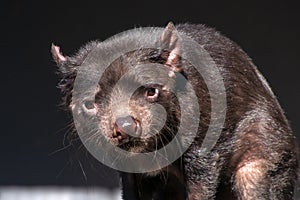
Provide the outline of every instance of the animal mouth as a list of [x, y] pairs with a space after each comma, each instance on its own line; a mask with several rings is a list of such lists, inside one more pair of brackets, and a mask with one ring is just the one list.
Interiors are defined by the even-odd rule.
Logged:
[[113, 130], [112, 138], [116, 139], [117, 140], [120, 142], [125, 143], [123, 142], [128, 142], [129, 140], [129, 135], [123, 130], [117, 126], [115, 126]]

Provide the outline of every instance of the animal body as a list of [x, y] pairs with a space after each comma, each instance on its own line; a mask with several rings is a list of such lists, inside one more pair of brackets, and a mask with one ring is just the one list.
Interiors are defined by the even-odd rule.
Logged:
[[[297, 145], [285, 115], [265, 80], [246, 53], [236, 44], [213, 29], [203, 25], [181, 24], [174, 26], [170, 22], [156, 41], [162, 45], [162, 49], [139, 49], [129, 52], [115, 60], [105, 71], [99, 81], [94, 102], [84, 105], [88, 109], [95, 109], [99, 122], [99, 126], [106, 141], [129, 152], [138, 153], [152, 152], [163, 147], [172, 140], [180, 125], [181, 109], [192, 110], [193, 106], [190, 102], [189, 95], [185, 95], [187, 85], [177, 80], [179, 73], [193, 86], [201, 111], [199, 115], [199, 125], [196, 136], [191, 144], [181, 157], [167, 166], [153, 172], [139, 173], [119, 172], [122, 180], [123, 200], [157, 200], [161, 199], [180, 200], [186, 199], [193, 200], [226, 199], [253, 200], [265, 199], [280, 200], [294, 199], [294, 194], [298, 171]], [[209, 153], [202, 156], [199, 152], [211, 119], [211, 103], [209, 91], [203, 78], [190, 63], [181, 57], [180, 34], [191, 38], [207, 51], [215, 63], [224, 82], [227, 106], [225, 120], [219, 139]], [[52, 45], [52, 55], [58, 66], [61, 79], [59, 86], [64, 94], [63, 98], [65, 105], [72, 109], [72, 94], [74, 87], [74, 81], [79, 70], [86, 58], [102, 42], [94, 41], [81, 48], [75, 56], [63, 56], [58, 47]], [[139, 85], [130, 98], [129, 102], [123, 102], [121, 97], [129, 93], [126, 84], [117, 85], [118, 80], [126, 74], [127, 84]], [[163, 127], [156, 127], [160, 119], [152, 108], [153, 104], [159, 104], [165, 109], [166, 117]], [[141, 66], [146, 63], [159, 64], [166, 73], [158, 75]], [[159, 76], [163, 81], [159, 84], [142, 85], [144, 79], [150, 79], [154, 76]], [[176, 96], [173, 91], [177, 91], [182, 97], [186, 104], [180, 107]], [[114, 38], [117, 42], [122, 43], [122, 39]], [[140, 41], [148, 40], [141, 35]], [[216, 80], [207, 79], [212, 82]]]

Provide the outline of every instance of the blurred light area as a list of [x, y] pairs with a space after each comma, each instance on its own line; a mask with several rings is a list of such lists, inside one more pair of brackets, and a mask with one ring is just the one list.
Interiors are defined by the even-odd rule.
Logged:
[[0, 187], [0, 200], [121, 200], [121, 192], [118, 190], [107, 190], [99, 188], [69, 187], [29, 187], [18, 187], [10, 186], [8, 187]]
[[[34, 187], [11, 186], [7, 187], [0, 187], [0, 200], [121, 200], [121, 190], [107, 190], [100, 188], [96, 188], [74, 187], [51, 187], [47, 186], [39, 187], [40, 186]], [[296, 192], [296, 196], [295, 200], [300, 200], [300, 192], [298, 189]]]

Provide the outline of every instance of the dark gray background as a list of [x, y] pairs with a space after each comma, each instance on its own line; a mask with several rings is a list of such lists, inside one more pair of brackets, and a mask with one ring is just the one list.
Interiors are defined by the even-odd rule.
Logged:
[[296, 135], [300, 130], [299, 120], [300, 108], [299, 54], [300, 40], [299, 7], [296, 3], [256, 1], [192, 1], [148, 1], [96, 1], [92, 3], [83, 0], [81, 3], [60, 1], [23, 1], [13, 0], [8, 3], [1, 3], [1, 74], [1, 117], [0, 156], [0, 185], [100, 185], [112, 188], [118, 184], [118, 180], [109, 169], [103, 167], [84, 155], [79, 154], [76, 146], [67, 148], [51, 155], [51, 153], [62, 148], [64, 135], [68, 131], [69, 117], [58, 105], [60, 101], [60, 94], [56, 86], [58, 79], [55, 73], [56, 68], [50, 54], [51, 41], [61, 46], [64, 54], [71, 55], [82, 45], [91, 40], [98, 39], [103, 40], [121, 31], [141, 26], [165, 26], [169, 20], [175, 23], [183, 22], [202, 23], [215, 28], [239, 44], [248, 53], [270, 84], [287, 114]]

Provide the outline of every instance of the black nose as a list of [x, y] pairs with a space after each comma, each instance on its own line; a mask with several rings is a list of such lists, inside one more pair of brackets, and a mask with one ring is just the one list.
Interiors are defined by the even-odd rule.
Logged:
[[114, 138], [118, 138], [118, 140], [121, 140], [125, 138], [129, 135], [134, 136], [136, 136], [137, 128], [137, 124], [136, 120], [132, 117], [131, 116], [127, 116], [125, 117], [124, 117], [116, 119], [113, 136]]

